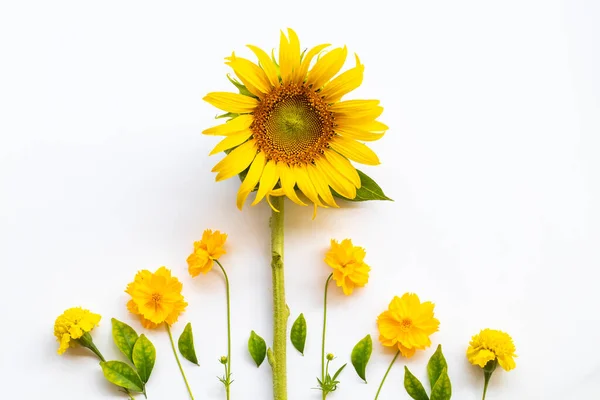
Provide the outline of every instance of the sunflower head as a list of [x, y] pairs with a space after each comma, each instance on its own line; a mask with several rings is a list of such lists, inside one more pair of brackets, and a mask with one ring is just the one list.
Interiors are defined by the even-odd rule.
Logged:
[[496, 361], [504, 370], [509, 371], [515, 368], [516, 364], [514, 360], [516, 349], [511, 336], [502, 331], [490, 329], [483, 329], [477, 334], [473, 336], [467, 351], [467, 357], [470, 363], [484, 368], [490, 362]]
[[378, 140], [388, 128], [377, 120], [383, 110], [377, 100], [342, 100], [343, 96], [360, 86], [363, 79], [364, 67], [356, 55], [355, 66], [338, 75], [345, 63], [347, 56], [346, 46], [325, 51], [330, 45], [324, 44], [302, 52], [299, 40], [294, 30], [288, 29], [288, 36], [281, 33], [278, 59], [255, 46], [248, 45], [258, 62], [232, 55], [226, 58], [226, 64], [232, 68], [239, 81], [231, 79], [241, 93], [217, 92], [210, 93], [203, 99], [227, 113], [228, 122], [205, 130], [204, 134], [225, 136], [223, 140], [212, 150], [211, 154], [225, 151], [229, 154], [213, 167], [218, 182], [244, 172], [244, 177], [237, 196], [237, 205], [241, 210], [250, 192], [258, 190], [253, 205], [270, 196], [286, 196], [299, 205], [307, 205], [296, 194], [297, 189], [316, 207], [338, 207], [333, 195], [353, 200], [361, 186], [361, 178], [350, 161], [371, 165], [380, 164], [377, 155], [362, 142]]

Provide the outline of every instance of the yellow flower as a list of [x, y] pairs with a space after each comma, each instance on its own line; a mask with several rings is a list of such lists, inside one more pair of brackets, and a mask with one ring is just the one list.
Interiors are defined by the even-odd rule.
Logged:
[[198, 276], [201, 272], [205, 274], [211, 270], [213, 265], [213, 260], [218, 260], [220, 256], [226, 253], [224, 249], [224, 245], [227, 238], [227, 234], [222, 233], [218, 230], [214, 232], [208, 229], [203, 232], [202, 240], [194, 242], [194, 251], [187, 259], [189, 273], [193, 277]]
[[333, 277], [338, 287], [341, 287], [345, 295], [350, 295], [355, 287], [362, 287], [366, 285], [368, 281], [370, 268], [363, 260], [366, 254], [362, 247], [354, 246], [349, 238], [344, 240], [340, 243], [332, 239], [330, 250], [326, 253], [325, 262], [334, 269], [333, 273]]
[[134, 281], [127, 286], [126, 293], [130, 294], [132, 298], [127, 305], [129, 311], [140, 316], [143, 326], [147, 328], [154, 328], [165, 322], [169, 325], [174, 324], [187, 305], [181, 293], [182, 287], [181, 283], [177, 278], [172, 276], [170, 270], [163, 266], [158, 269], [155, 273], [145, 270], [139, 271], [136, 275]]
[[62, 354], [71, 346], [73, 346], [73, 342], [80, 338], [86, 333], [91, 331], [98, 324], [101, 319], [101, 316], [80, 307], [77, 307], [68, 309], [56, 319], [54, 327], [54, 333], [57, 339], [60, 343], [58, 354]]
[[330, 45], [324, 44], [303, 52], [295, 32], [288, 28], [288, 38], [281, 32], [278, 61], [256, 46], [248, 46], [257, 58], [258, 64], [233, 54], [225, 59], [241, 82], [233, 81], [241, 93], [217, 92], [209, 93], [204, 100], [227, 113], [231, 119], [226, 123], [205, 130], [203, 134], [226, 136], [209, 154], [232, 150], [213, 168], [218, 182], [248, 170], [237, 196], [237, 206], [241, 210], [249, 194], [259, 185], [253, 205], [259, 203], [266, 195], [286, 196], [299, 205], [307, 205], [296, 195], [295, 186], [317, 207], [338, 207], [332, 195], [331, 189], [349, 199], [355, 198], [357, 188], [361, 188], [361, 180], [350, 160], [367, 165], [379, 165], [378, 156], [362, 142], [379, 140], [389, 127], [376, 120], [383, 111], [378, 100], [340, 100], [347, 94], [362, 84], [364, 67], [356, 55], [356, 65], [336, 77], [345, 63], [348, 53], [346, 47], [333, 49], [322, 53]]
[[437, 331], [439, 326], [439, 322], [434, 316], [434, 304], [428, 301], [421, 303], [417, 295], [410, 293], [406, 293], [400, 298], [395, 296], [389, 305], [388, 310], [379, 315], [377, 322], [380, 334], [379, 340], [384, 346], [393, 347], [397, 347], [403, 356], [408, 357], [412, 357], [417, 349], [421, 350], [431, 345], [430, 335]]
[[516, 348], [511, 337], [506, 333], [502, 331], [489, 329], [483, 329], [480, 333], [473, 336], [467, 351], [467, 358], [471, 364], [480, 366], [482, 369], [489, 361], [497, 360], [498, 363], [504, 370], [509, 371], [515, 368], [516, 364], [514, 360]]

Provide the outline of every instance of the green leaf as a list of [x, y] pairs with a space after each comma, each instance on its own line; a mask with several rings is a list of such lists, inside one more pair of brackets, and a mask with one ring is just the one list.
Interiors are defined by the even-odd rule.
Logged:
[[128, 325], [113, 318], [111, 319], [112, 325], [112, 331], [113, 339], [116, 345], [119, 349], [129, 360], [133, 362], [132, 355], [134, 346], [138, 339], [138, 335], [134, 329]]
[[371, 178], [367, 175], [361, 171], [357, 169], [361, 182], [361, 188], [357, 189], [356, 193], [356, 197], [353, 199], [349, 199], [336, 192], [332, 190], [333, 195], [339, 198], [351, 201], [359, 202], [363, 201], [380, 200], [384, 200], [393, 201], [392, 199], [386, 196], [380, 186]]
[[303, 314], [300, 314], [298, 318], [295, 321], [291, 329], [290, 338], [293, 345], [303, 356], [305, 347], [307, 332], [307, 326], [306, 321]]
[[236, 113], [229, 112], [222, 114], [215, 117], [215, 119], [220, 119], [224, 118], [233, 119], [239, 116], [241, 114]]
[[427, 370], [431, 388], [433, 388], [441, 375], [443, 370], [447, 368], [447, 364], [445, 358], [443, 354], [441, 345], [438, 345], [437, 349], [430, 359], [427, 366]]
[[451, 383], [449, 377], [447, 373], [447, 368], [444, 368], [442, 372], [432, 390], [431, 395], [431, 400], [448, 400], [451, 398], [452, 390]]
[[367, 335], [355, 345], [352, 351], [351, 356], [351, 361], [359, 377], [367, 383], [366, 378], [366, 367], [369, 361], [372, 351], [372, 340], [370, 335]]
[[146, 336], [142, 333], [134, 346], [132, 356], [134, 364], [140, 377], [144, 384], [148, 382], [156, 360], [156, 350], [154, 346]]
[[228, 74], [226, 75], [229, 81], [238, 89], [240, 94], [251, 97], [256, 98], [258, 98], [248, 90], [245, 85], [244, 85], [235, 79], [233, 78]]
[[339, 368], [331, 379], [334, 381], [336, 381], [337, 378], [341, 373], [347, 365], [348, 364], [344, 364], [343, 366]]
[[263, 338], [258, 335], [252, 330], [248, 342], [248, 349], [251, 356], [255, 362], [258, 368], [261, 365], [265, 358], [267, 351], [265, 342]]
[[429, 400], [424, 388], [420, 381], [412, 374], [406, 366], [405, 367], [404, 386], [407, 392], [413, 399], [418, 400]]
[[199, 365], [199, 364], [195, 350], [194, 343], [192, 328], [191, 323], [188, 323], [185, 327], [183, 331], [178, 340], [178, 346], [179, 350], [183, 357], [194, 364]]
[[101, 367], [105, 377], [108, 381], [116, 385], [127, 389], [133, 391], [142, 393], [144, 389], [144, 385], [136, 371], [126, 363], [119, 361], [110, 361], [106, 362], [100, 362]]

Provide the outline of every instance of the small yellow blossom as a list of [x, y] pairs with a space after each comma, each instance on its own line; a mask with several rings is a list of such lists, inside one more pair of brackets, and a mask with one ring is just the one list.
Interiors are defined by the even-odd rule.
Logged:
[[136, 275], [134, 281], [127, 286], [126, 293], [130, 294], [132, 298], [127, 305], [129, 311], [140, 316], [143, 326], [147, 328], [154, 328], [165, 322], [169, 325], [174, 324], [187, 305], [182, 294], [182, 284], [177, 278], [172, 276], [170, 270], [163, 266], [158, 269], [155, 273], [145, 270], [139, 271]]
[[368, 283], [370, 267], [363, 261], [366, 254], [364, 248], [353, 245], [351, 239], [346, 239], [339, 243], [332, 238], [330, 250], [326, 254], [325, 261], [330, 267], [334, 269], [333, 273], [333, 277], [338, 287], [341, 287], [345, 295], [351, 295], [355, 287], [363, 287]]
[[379, 315], [377, 322], [380, 334], [379, 340], [384, 346], [393, 347], [397, 347], [403, 356], [408, 358], [413, 356], [417, 349], [421, 350], [431, 345], [430, 335], [437, 331], [439, 327], [439, 321], [434, 316], [434, 304], [428, 301], [421, 303], [418, 296], [412, 293], [406, 293], [400, 298], [395, 296], [389, 305], [388, 310]]
[[58, 354], [62, 354], [71, 346], [73, 346], [73, 340], [76, 340], [82, 337], [86, 332], [90, 332], [95, 327], [96, 327], [101, 319], [101, 316], [80, 307], [77, 307], [68, 309], [56, 319], [54, 327], [54, 333], [57, 339], [60, 343]]
[[213, 260], [218, 260], [220, 256], [226, 253], [224, 247], [225, 242], [227, 238], [227, 234], [222, 233], [218, 230], [214, 232], [208, 229], [203, 232], [202, 240], [194, 242], [194, 250], [187, 259], [189, 273], [192, 277], [196, 277], [201, 273], [205, 274], [211, 270], [213, 266]]
[[498, 363], [504, 370], [509, 371], [515, 368], [516, 364], [514, 360], [516, 348], [510, 335], [502, 331], [490, 329], [482, 329], [480, 333], [473, 336], [467, 351], [467, 357], [470, 363], [484, 368], [489, 361], [497, 360]]

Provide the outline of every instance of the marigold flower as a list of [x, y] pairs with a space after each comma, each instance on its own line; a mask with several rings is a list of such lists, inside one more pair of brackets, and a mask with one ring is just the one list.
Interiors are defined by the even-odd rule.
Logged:
[[391, 347], [397, 347], [403, 356], [408, 358], [412, 357], [417, 349], [421, 350], [431, 345], [430, 335], [437, 331], [439, 327], [439, 321], [434, 316], [434, 304], [428, 301], [421, 303], [418, 296], [412, 293], [406, 293], [400, 298], [395, 296], [389, 305], [389, 309], [378, 316], [377, 322], [380, 334], [379, 340], [384, 346]]
[[370, 267], [363, 261], [366, 253], [363, 247], [353, 246], [351, 239], [344, 239], [340, 244], [332, 238], [330, 250], [326, 254], [325, 261], [330, 267], [334, 269], [333, 274], [333, 278], [339, 288], [341, 287], [345, 295], [351, 295], [355, 287], [364, 287], [368, 282]]
[[473, 336], [467, 351], [467, 358], [471, 364], [484, 368], [489, 361], [497, 360], [498, 363], [504, 370], [509, 371], [515, 368], [516, 364], [514, 360], [516, 348], [510, 335], [502, 331], [490, 329], [482, 329], [480, 333]]
[[192, 277], [196, 277], [201, 273], [205, 274], [211, 270], [213, 266], [213, 260], [218, 260], [220, 256], [226, 253], [224, 245], [227, 238], [227, 234], [222, 233], [218, 230], [214, 232], [208, 229], [203, 232], [202, 240], [194, 242], [194, 250], [187, 259], [189, 273]]
[[96, 327], [101, 319], [101, 316], [80, 307], [66, 309], [65, 312], [56, 319], [54, 327], [54, 333], [60, 344], [58, 351], [58, 354], [63, 354], [68, 348], [73, 346], [74, 342], [73, 341], [81, 338], [85, 333], [89, 332], [95, 327]]
[[129, 311], [140, 316], [143, 326], [147, 328], [154, 328], [165, 322], [169, 325], [174, 324], [187, 305], [181, 292], [182, 288], [182, 284], [177, 278], [172, 276], [170, 270], [163, 266], [158, 269], [155, 273], [145, 270], [139, 271], [136, 275], [134, 281], [129, 284], [125, 292], [131, 295], [132, 299], [128, 302], [127, 307]]

